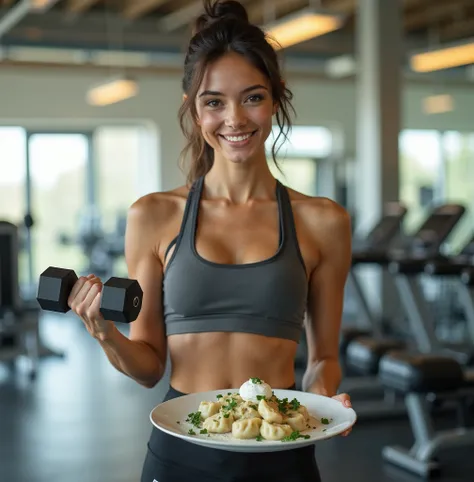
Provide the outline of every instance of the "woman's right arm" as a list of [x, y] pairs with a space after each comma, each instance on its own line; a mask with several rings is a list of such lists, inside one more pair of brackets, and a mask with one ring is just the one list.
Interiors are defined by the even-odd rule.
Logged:
[[[102, 283], [91, 283], [90, 290], [96, 290], [96, 296], [93, 303], [82, 303], [87, 305], [81, 312], [80, 305], [73, 307], [78, 315], [82, 318], [91, 334], [98, 340], [110, 362], [115, 368], [147, 388], [153, 388], [162, 377], [165, 370], [167, 350], [162, 310], [162, 289], [163, 267], [157, 253], [159, 217], [156, 201], [146, 197], [137, 201], [129, 209], [125, 239], [125, 257], [130, 278], [138, 281], [143, 291], [142, 305], [139, 316], [130, 325], [130, 334], [128, 338], [118, 330], [113, 322], [99, 319], [102, 315], [98, 312]], [[104, 329], [93, 329], [94, 317], [96, 325], [103, 324]], [[94, 298], [92, 293], [87, 299]]]

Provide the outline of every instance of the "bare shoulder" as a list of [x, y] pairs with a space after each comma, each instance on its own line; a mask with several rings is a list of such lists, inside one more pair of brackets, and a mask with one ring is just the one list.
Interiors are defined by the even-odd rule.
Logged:
[[136, 239], [141, 246], [146, 245], [150, 248], [158, 255], [162, 250], [162, 246], [169, 243], [179, 229], [180, 224], [182, 219], [189, 190], [188, 186], [182, 186], [169, 191], [151, 193], [143, 196], [136, 200], [129, 208], [127, 219], [127, 227], [128, 239]]
[[184, 207], [189, 191], [188, 186], [181, 186], [177, 188], [169, 191], [151, 193], [143, 196], [136, 200], [129, 208], [129, 220], [144, 226], [156, 226], [157, 221], [161, 224], [172, 221], [177, 216], [182, 215]]
[[303, 223], [310, 232], [318, 237], [325, 237], [329, 234], [332, 238], [337, 235], [350, 236], [351, 230], [351, 219], [347, 210], [342, 206], [329, 198], [323, 197], [315, 197], [309, 196], [288, 188], [293, 210], [295, 214]]

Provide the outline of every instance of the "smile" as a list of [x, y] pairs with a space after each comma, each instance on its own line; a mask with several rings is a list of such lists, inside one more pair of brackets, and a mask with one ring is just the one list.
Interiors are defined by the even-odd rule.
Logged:
[[247, 134], [235, 136], [222, 136], [225, 140], [229, 142], [236, 143], [242, 142], [247, 140], [254, 135], [256, 131], [252, 132]]

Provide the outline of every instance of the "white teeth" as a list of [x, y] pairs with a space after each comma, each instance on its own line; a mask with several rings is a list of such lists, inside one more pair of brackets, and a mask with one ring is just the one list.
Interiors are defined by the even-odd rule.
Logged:
[[246, 134], [248, 135], [238, 136], [224, 136], [226, 140], [230, 141], [231, 142], [238, 142], [243, 141], [251, 137], [252, 134]]

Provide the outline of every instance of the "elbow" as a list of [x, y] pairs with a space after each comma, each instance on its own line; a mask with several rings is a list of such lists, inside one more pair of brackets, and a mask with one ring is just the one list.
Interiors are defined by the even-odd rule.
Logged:
[[137, 380], [138, 383], [145, 388], [150, 389], [152, 389], [158, 384], [162, 377], [160, 376], [161, 377], [156, 377], [145, 380]]
[[155, 372], [156, 373], [151, 374], [151, 376], [141, 380], [137, 380], [138, 383], [142, 386], [149, 389], [153, 389], [161, 380], [163, 378], [164, 372], [164, 367], [160, 368], [161, 369]]

